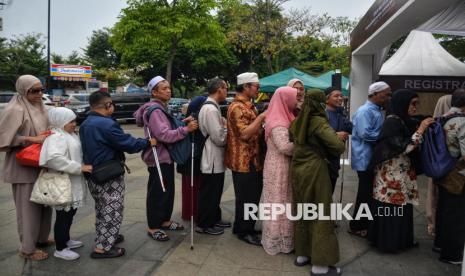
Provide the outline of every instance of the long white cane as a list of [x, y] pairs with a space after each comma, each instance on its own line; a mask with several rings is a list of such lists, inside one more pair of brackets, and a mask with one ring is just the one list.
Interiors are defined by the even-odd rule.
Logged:
[[194, 210], [194, 133], [192, 133], [191, 160], [191, 206], [191, 245], [190, 249], [193, 250], [194, 246], [193, 233], [194, 235], [194, 214], [193, 216]]
[[[163, 192], [166, 192], [165, 186], [163, 180], [163, 178], [161, 170], [159, 161], [157, 152], [155, 147], [152, 147], [152, 150], [154, 157], [157, 169], [159, 177]], [[152, 139], [151, 134], [148, 128], [146, 128], [147, 134], [148, 132], [149, 139]]]
[[341, 176], [341, 182], [340, 199], [340, 203], [342, 203], [343, 192], [344, 180], [345, 162], [347, 155], [347, 146], [348, 144], [346, 140], [345, 143], [345, 150], [342, 157], [343, 157], [342, 171]]

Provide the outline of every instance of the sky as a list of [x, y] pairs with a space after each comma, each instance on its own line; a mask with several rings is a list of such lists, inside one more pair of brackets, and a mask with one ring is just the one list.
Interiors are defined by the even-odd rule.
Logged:
[[[112, 27], [118, 19], [121, 9], [126, 7], [126, 0], [51, 0], [51, 52], [66, 56], [74, 50], [78, 50], [82, 54], [82, 48], [86, 46], [93, 30], [97, 30], [106, 27]], [[45, 36], [47, 32], [47, 6], [48, 0], [0, 0], [7, 4], [0, 12], [0, 16], [3, 20], [3, 31], [0, 31], [0, 36], [8, 38], [29, 33], [41, 33]], [[351, 18], [358, 18], [364, 15], [368, 9], [374, 2], [373, 0], [290, 0], [283, 5], [286, 10], [293, 8], [310, 8], [311, 14], [320, 14], [327, 13], [331, 16], [347, 16]]]

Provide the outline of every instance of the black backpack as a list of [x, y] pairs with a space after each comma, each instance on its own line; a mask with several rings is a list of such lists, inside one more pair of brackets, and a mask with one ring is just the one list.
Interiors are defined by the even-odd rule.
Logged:
[[[194, 158], [196, 159], [200, 159], [202, 155], [203, 149], [205, 145], [206, 141], [209, 137], [209, 134], [206, 136], [203, 135], [201, 129], [200, 131], [200, 127], [197, 131], [195, 131], [192, 137], [194, 145]], [[213, 105], [218, 109], [217, 105], [214, 102], [210, 101], [205, 101], [202, 105], [197, 113], [191, 114], [197, 121], [200, 111], [204, 105], [209, 104]]]

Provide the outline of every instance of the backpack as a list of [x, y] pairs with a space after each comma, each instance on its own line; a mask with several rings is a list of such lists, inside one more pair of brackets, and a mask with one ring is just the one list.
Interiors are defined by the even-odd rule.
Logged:
[[427, 128], [424, 137], [424, 141], [421, 149], [422, 165], [424, 173], [435, 180], [441, 179], [445, 176], [455, 167], [457, 160], [449, 152], [447, 146], [447, 138], [443, 128], [447, 121], [456, 117], [465, 117], [465, 114], [457, 114], [449, 116], [438, 118], [434, 124]]
[[[192, 147], [187, 135], [185, 138], [176, 142], [172, 144], [166, 144], [169, 151], [169, 155], [174, 162], [178, 164], [182, 164], [186, 163], [191, 155], [191, 151]], [[152, 113], [152, 112], [158, 109], [163, 111], [163, 112], [167, 117], [171, 125], [171, 129], [176, 129], [185, 125], [183, 122], [174, 117], [170, 114], [164, 109], [156, 105], [155, 105], [148, 107], [145, 117], [146, 116], [148, 122]]]
[[[200, 129], [198, 129], [198, 130], [194, 132], [193, 138], [194, 148], [194, 158], [199, 159], [202, 157], [203, 150], [205, 146], [206, 141], [209, 137], [211, 135], [207, 134], [205, 137]], [[217, 105], [211, 101], [205, 101], [200, 108], [198, 113], [192, 114], [191, 114], [198, 122], [198, 119], [200, 111], [204, 105], [209, 104], [210, 104], [214, 106], [218, 109]]]

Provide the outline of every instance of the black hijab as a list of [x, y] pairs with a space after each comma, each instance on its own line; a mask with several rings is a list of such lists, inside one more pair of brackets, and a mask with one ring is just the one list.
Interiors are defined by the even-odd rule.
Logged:
[[394, 92], [387, 111], [387, 115], [380, 133], [380, 135], [375, 146], [372, 159], [370, 163], [370, 167], [373, 168], [382, 162], [393, 158], [404, 152], [406, 148], [411, 142], [411, 138], [418, 126], [418, 121], [407, 114], [411, 100], [419, 96], [413, 90], [402, 89]]

